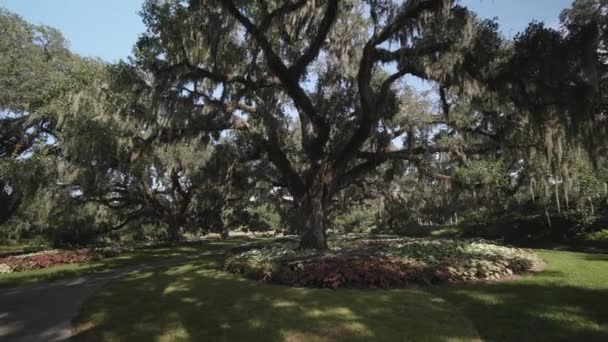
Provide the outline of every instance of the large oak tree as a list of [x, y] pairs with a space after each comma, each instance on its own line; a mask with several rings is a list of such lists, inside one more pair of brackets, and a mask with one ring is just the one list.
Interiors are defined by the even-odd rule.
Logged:
[[[439, 148], [417, 138], [417, 132], [406, 132], [398, 122], [409, 113], [399, 100], [403, 91], [397, 86], [405, 75], [412, 75], [430, 81], [445, 81], [463, 60], [462, 53], [475, 38], [476, 25], [467, 10], [444, 0], [413, 0], [400, 4], [389, 1], [192, 1], [146, 1], [142, 15], [149, 31], [137, 43], [136, 63], [154, 77], [156, 116], [165, 118], [166, 125], [180, 127], [176, 134], [198, 134], [202, 131], [233, 129], [241, 132], [267, 156], [280, 176], [275, 182], [288, 188], [298, 209], [298, 230], [302, 235], [301, 248], [326, 248], [326, 212], [334, 195], [364, 177], [383, 163], [396, 159], [406, 160], [424, 169], [420, 156], [435, 153]], [[299, 144], [294, 147], [287, 138], [294, 134], [298, 134]], [[405, 136], [405, 142], [398, 150], [393, 143]], [[432, 169], [424, 172], [432, 176]]]

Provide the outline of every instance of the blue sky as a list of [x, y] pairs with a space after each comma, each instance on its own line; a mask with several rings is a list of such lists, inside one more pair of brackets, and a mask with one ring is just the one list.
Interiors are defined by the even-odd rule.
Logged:
[[[130, 55], [132, 47], [138, 36], [145, 29], [138, 14], [143, 0], [0, 0], [0, 6], [18, 14], [34, 24], [44, 24], [55, 27], [61, 30], [70, 43], [70, 47], [76, 52], [85, 56], [96, 56], [108, 61], [115, 61]], [[512, 36], [525, 28], [530, 21], [535, 20], [542, 21], [551, 26], [556, 26], [560, 11], [571, 4], [573, 0], [460, 0], [461, 4], [466, 5], [484, 18], [498, 17], [503, 33], [508, 36]]]

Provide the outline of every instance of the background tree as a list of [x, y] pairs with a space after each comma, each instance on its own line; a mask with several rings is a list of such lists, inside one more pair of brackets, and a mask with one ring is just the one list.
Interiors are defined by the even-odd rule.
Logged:
[[[83, 88], [88, 87], [92, 79], [96, 78], [100, 70], [100, 62], [84, 59], [71, 53], [66, 47], [66, 43], [60, 32], [50, 27], [33, 25], [25, 22], [22, 18], [0, 8], [0, 25], [2, 33], [0, 37], [0, 87], [2, 91], [0, 95], [0, 224], [12, 231], [19, 227], [26, 229], [34, 229], [30, 223], [36, 221], [33, 216], [28, 221], [28, 206], [49, 207], [52, 198], [49, 194], [57, 177], [57, 159], [60, 128], [66, 117], [77, 114], [71, 108], [72, 99]], [[17, 216], [21, 216], [20, 222], [7, 222]]]

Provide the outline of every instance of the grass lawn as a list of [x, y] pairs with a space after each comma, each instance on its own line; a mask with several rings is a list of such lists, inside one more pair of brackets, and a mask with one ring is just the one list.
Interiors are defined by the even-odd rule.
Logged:
[[205, 341], [378, 341], [402, 340], [431, 341], [438, 338], [457, 341], [479, 339], [470, 321], [460, 315], [456, 309], [444, 300], [424, 291], [414, 290], [377, 291], [304, 289], [262, 284], [213, 270], [218, 258], [211, 256], [180, 267], [143, 273], [106, 287], [90, 300], [77, 322], [78, 340], [91, 341], [177, 341], [182, 340]]
[[477, 340], [502, 341], [608, 341], [608, 255], [542, 251], [542, 255], [550, 264], [543, 273], [504, 283], [461, 286], [445, 286], [423, 289], [391, 290], [329, 290], [294, 288], [258, 283], [214, 270], [218, 256], [209, 256], [182, 266], [141, 273], [108, 286], [91, 298], [76, 321], [78, 341], [177, 341], [181, 340], [206, 341], [360, 341], [473, 341]]
[[5, 253], [9, 253], [21, 251], [30, 246], [25, 244], [16, 244], [14, 245], [0, 245], [0, 255], [4, 254]]
[[484, 340], [499, 341], [608, 341], [608, 254], [592, 254], [555, 251], [541, 251], [541, 255], [548, 263], [547, 269], [541, 273], [514, 281], [490, 285], [452, 286], [432, 289], [431, 292], [459, 308], [461, 312], [473, 322], [477, 330]]
[[64, 265], [37, 270], [4, 274], [0, 274], [0, 287], [23, 285], [23, 284], [68, 277], [72, 277], [92, 272], [96, 272], [108, 270], [120, 267], [138, 264], [146, 262], [151, 262], [165, 260], [168, 258], [176, 258], [224, 248], [226, 244], [231, 244], [248, 241], [250, 241], [244, 238], [238, 239], [237, 238], [224, 241], [215, 241], [209, 242], [205, 241], [187, 244], [182, 246], [174, 247], [159, 247], [143, 248], [111, 258], [104, 259], [96, 262]]

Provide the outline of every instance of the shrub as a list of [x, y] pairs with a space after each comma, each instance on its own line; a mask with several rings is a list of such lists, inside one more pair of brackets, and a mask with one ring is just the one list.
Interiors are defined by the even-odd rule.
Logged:
[[20, 272], [41, 269], [56, 266], [77, 263], [84, 263], [109, 257], [113, 257], [129, 249], [123, 248], [108, 248], [90, 249], [67, 250], [53, 250], [21, 255], [0, 258], [0, 273]]
[[604, 229], [598, 231], [587, 233], [581, 233], [576, 236], [576, 240], [581, 243], [602, 248], [608, 248], [608, 229]]
[[80, 250], [62, 251], [49, 251], [25, 255], [8, 257], [0, 259], [0, 264], [5, 265], [13, 272], [17, 272], [41, 269], [53, 266], [76, 263], [88, 262], [99, 257], [89, 249], [78, 249]]
[[552, 234], [548, 226], [545, 217], [541, 215], [510, 215], [499, 218], [494, 225], [496, 235], [503, 238], [507, 242], [511, 243], [543, 240], [548, 238]]

